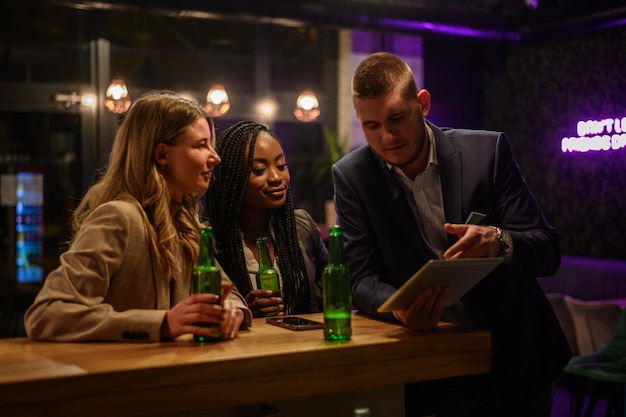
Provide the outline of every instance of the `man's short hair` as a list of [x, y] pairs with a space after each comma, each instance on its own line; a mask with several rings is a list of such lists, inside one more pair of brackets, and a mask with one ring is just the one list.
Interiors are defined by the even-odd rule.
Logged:
[[395, 55], [385, 52], [377, 52], [366, 57], [357, 67], [353, 75], [351, 88], [353, 100], [358, 98], [369, 99], [376, 98], [388, 92], [397, 87], [400, 87], [405, 97], [416, 97], [418, 89], [412, 70], [402, 59]]

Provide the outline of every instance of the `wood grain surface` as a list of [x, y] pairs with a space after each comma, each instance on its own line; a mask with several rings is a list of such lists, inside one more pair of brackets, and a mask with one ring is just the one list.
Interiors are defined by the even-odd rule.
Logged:
[[[488, 331], [467, 329], [443, 323], [435, 331], [413, 332], [401, 326], [374, 320], [355, 313], [352, 320], [353, 336], [351, 341], [344, 343], [324, 342], [322, 330], [294, 331], [267, 324], [261, 319], [255, 319], [252, 328], [242, 332], [236, 340], [204, 345], [195, 344], [190, 337], [183, 337], [174, 342], [154, 343], [73, 343], [35, 342], [25, 338], [0, 340], [0, 416], [143, 416], [224, 408], [270, 400], [275, 401], [307, 396], [351, 391], [490, 371], [490, 336]], [[323, 322], [321, 313], [302, 316]]]

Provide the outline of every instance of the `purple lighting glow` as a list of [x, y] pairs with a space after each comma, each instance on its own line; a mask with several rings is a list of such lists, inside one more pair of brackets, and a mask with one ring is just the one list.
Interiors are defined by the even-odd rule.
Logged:
[[578, 137], [566, 137], [562, 139], [561, 146], [562, 152], [580, 152], [617, 150], [626, 147], [626, 117], [620, 118], [611, 118], [596, 120], [579, 121], [577, 124], [577, 131]]
[[519, 33], [507, 31], [495, 30], [477, 29], [469, 27], [453, 25], [419, 21], [380, 18], [375, 20], [375, 22], [384, 26], [390, 26], [402, 29], [416, 31], [423, 31], [451, 35], [478, 38], [517, 41], [521, 38]]

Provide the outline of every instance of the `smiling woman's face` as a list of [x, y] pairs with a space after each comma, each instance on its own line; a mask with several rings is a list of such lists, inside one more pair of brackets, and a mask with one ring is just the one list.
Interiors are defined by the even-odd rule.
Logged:
[[[244, 199], [243, 206], [251, 208], [272, 209], [279, 208], [286, 202], [287, 190], [290, 180], [290, 176], [285, 156], [282, 147], [276, 139], [266, 132], [260, 132], [256, 141], [252, 164], [252, 170], [246, 188]], [[244, 163], [247, 167], [248, 160], [246, 159]]]
[[162, 142], [158, 144], [155, 150], [155, 158], [158, 164], [162, 166], [164, 176], [169, 184], [172, 200], [180, 202], [184, 194], [200, 193], [205, 191], [208, 187], [212, 173], [213, 167], [222, 162], [214, 147], [214, 142], [209, 125], [206, 119], [200, 118], [185, 131], [186, 132], [171, 145]]

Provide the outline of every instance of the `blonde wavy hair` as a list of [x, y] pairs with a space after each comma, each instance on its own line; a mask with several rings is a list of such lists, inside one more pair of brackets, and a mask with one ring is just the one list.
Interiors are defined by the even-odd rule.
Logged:
[[154, 265], [166, 273], [173, 280], [181, 271], [181, 252], [186, 262], [195, 262], [199, 249], [199, 223], [200, 199], [204, 193], [188, 194], [183, 197], [182, 205], [173, 218], [170, 212], [170, 189], [154, 157], [155, 147], [161, 142], [172, 145], [184, 134], [187, 129], [200, 118], [205, 118], [210, 126], [212, 138], [216, 137], [212, 119], [199, 104], [183, 98], [172, 92], [160, 90], [147, 93], [138, 99], [131, 107], [118, 129], [106, 167], [96, 182], [88, 189], [72, 216], [72, 242], [86, 218], [97, 207], [111, 200], [131, 199], [141, 208], [149, 238], [149, 243]]

